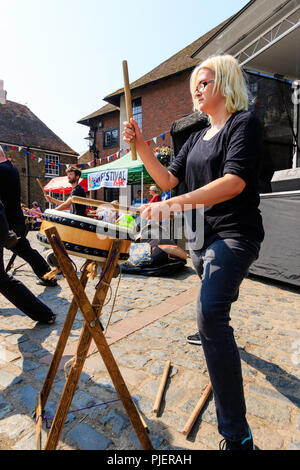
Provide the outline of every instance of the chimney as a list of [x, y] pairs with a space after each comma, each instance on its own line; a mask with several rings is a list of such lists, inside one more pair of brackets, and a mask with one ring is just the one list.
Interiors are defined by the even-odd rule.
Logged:
[[0, 80], [0, 104], [6, 104], [6, 96], [7, 92], [4, 89], [4, 84], [3, 80]]

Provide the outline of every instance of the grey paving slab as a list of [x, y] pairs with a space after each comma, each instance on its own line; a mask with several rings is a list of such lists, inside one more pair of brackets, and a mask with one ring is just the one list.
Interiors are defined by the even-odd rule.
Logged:
[[78, 424], [67, 434], [67, 438], [68, 438], [75, 442], [79, 449], [84, 450], [106, 450], [112, 442], [112, 441], [102, 434], [98, 432], [91, 427], [87, 425], [83, 424]]
[[[186, 343], [186, 336], [197, 331], [195, 301], [189, 297], [190, 288], [197, 290], [200, 284], [189, 259], [186, 270], [171, 277], [148, 278], [123, 275], [117, 297], [116, 309], [111, 320], [111, 325], [122, 325], [123, 319], [131, 319], [133, 327], [146, 314], [148, 308], [154, 308], [163, 314], [161, 318], [119, 340], [111, 347], [127, 386], [139, 411], [147, 423], [155, 449], [216, 449], [222, 436], [218, 434], [215, 408], [213, 397], [208, 401], [193, 429], [191, 439], [186, 440], [181, 432], [189, 416], [209, 379], [203, 349]], [[299, 406], [300, 402], [300, 341], [299, 290], [259, 280], [254, 277], [243, 280], [238, 301], [231, 306], [231, 325], [234, 329], [241, 357], [247, 407], [247, 418], [259, 447], [265, 449], [299, 450], [300, 434]], [[31, 268], [25, 265], [15, 276], [31, 287], [33, 292], [57, 313], [57, 324], [50, 326], [37, 324], [12, 307], [7, 300], [2, 298], [0, 317], [0, 432], [2, 449], [35, 449], [34, 421], [30, 416], [47, 373], [47, 365], [40, 362], [44, 356], [53, 353], [73, 296], [64, 278], [60, 279], [58, 288], [52, 289], [36, 285]], [[134, 432], [101, 358], [96, 354], [87, 360], [70, 409], [89, 408], [69, 416], [62, 434], [60, 446], [65, 449], [135, 449], [139, 446]], [[155, 416], [152, 411], [155, 398], [165, 364], [170, 359], [172, 365], [159, 416]], [[55, 412], [59, 397], [65, 384], [64, 372], [60, 371], [56, 378], [46, 410], [52, 416]], [[164, 301], [175, 303], [178, 294], [185, 295], [185, 303], [170, 313], [164, 314]], [[77, 342], [83, 324], [82, 315], [78, 311], [70, 341]], [[86, 291], [89, 298], [94, 295], [96, 280], [88, 283]], [[111, 303], [104, 307], [102, 321], [106, 324], [111, 308]], [[40, 249], [34, 233], [30, 233], [29, 238], [35, 248]], [[113, 278], [113, 293], [119, 280]], [[48, 431], [43, 426], [43, 442]], [[79, 268], [81, 260], [73, 258]], [[17, 439], [17, 443], [9, 444], [11, 439]]]

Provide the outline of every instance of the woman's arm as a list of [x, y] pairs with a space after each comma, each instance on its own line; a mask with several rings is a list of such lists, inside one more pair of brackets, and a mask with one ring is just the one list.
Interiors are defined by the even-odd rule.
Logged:
[[124, 141], [130, 144], [135, 137], [136, 147], [137, 151], [141, 158], [147, 170], [150, 175], [154, 180], [159, 187], [165, 192], [173, 188], [178, 185], [179, 181], [176, 177], [163, 166], [157, 159], [148, 145], [144, 141], [142, 134], [136, 122], [132, 118], [129, 123], [124, 121], [124, 130], [123, 134], [124, 138]]
[[196, 208], [197, 205], [210, 206], [224, 202], [233, 198], [240, 194], [244, 189], [246, 185], [245, 181], [237, 175], [227, 174], [222, 177], [217, 179], [202, 187], [194, 191], [160, 202], [146, 206], [140, 217], [155, 220], [159, 220], [166, 217], [170, 214], [170, 210], [175, 211]]

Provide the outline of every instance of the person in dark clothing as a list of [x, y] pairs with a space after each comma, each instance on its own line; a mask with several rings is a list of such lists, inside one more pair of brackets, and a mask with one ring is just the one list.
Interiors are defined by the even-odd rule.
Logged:
[[72, 196], [86, 197], [85, 189], [79, 184], [79, 180], [81, 176], [81, 171], [76, 167], [72, 166], [67, 168], [66, 172], [69, 182], [72, 186], [72, 190], [69, 197], [66, 201], [62, 203], [62, 202], [56, 199], [46, 195], [46, 199], [51, 203], [58, 204], [56, 210], [62, 211], [70, 208], [70, 213], [75, 214], [81, 216], [86, 216], [86, 206], [82, 204], [72, 204]]
[[262, 130], [259, 121], [248, 109], [248, 94], [242, 72], [235, 58], [226, 55], [211, 57], [196, 67], [191, 76], [190, 88], [195, 110], [209, 115], [210, 126], [192, 134], [168, 169], [162, 166], [144, 140], [141, 132], [133, 119], [124, 123], [124, 140], [129, 144], [134, 137], [137, 150], [148, 172], [159, 186], [166, 191], [185, 181], [188, 193], [143, 207], [142, 218], [160, 220], [169, 215], [171, 211], [193, 209], [193, 215], [200, 211], [202, 225], [193, 227], [196, 242], [190, 248], [191, 257], [197, 272], [202, 281], [197, 304], [198, 337], [202, 344], [212, 385], [216, 408], [219, 432], [224, 438], [219, 445], [222, 450], [254, 450], [253, 439], [247, 421], [240, 358], [229, 316], [232, 302], [237, 300], [240, 286], [251, 264], [257, 259], [264, 233], [259, 207], [259, 196], [257, 187], [262, 145]]
[[0, 201], [0, 293], [3, 295], [20, 310], [32, 319], [41, 323], [52, 324], [55, 322], [56, 315], [43, 303], [29, 291], [23, 283], [10, 276], [5, 272], [3, 258], [3, 250], [8, 238], [9, 226], [6, 216], [6, 212], [1, 200]]
[[43, 285], [53, 287], [57, 285], [56, 280], [49, 281], [43, 279], [44, 275], [52, 269], [38, 251], [32, 248], [26, 237], [27, 233], [24, 215], [21, 206], [21, 189], [19, 173], [17, 169], [7, 158], [2, 148], [0, 148], [0, 198], [4, 205], [9, 228], [14, 231], [19, 238], [18, 242], [11, 251], [26, 261], [31, 267], [36, 275], [40, 279], [38, 282]]

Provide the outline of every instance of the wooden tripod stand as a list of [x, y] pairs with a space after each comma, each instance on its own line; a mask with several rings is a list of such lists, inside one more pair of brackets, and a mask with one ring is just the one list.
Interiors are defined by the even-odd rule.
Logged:
[[122, 240], [112, 240], [112, 244], [98, 285], [92, 303], [88, 300], [85, 290], [88, 279], [88, 273], [87, 268], [89, 261], [85, 263], [79, 280], [71, 261], [64, 250], [64, 246], [55, 227], [49, 227], [45, 232], [64, 275], [73, 293], [73, 298], [54, 355], [41, 391], [37, 398], [36, 415], [36, 427], [37, 449], [41, 450], [42, 415], [70, 333], [78, 308], [81, 310], [85, 323], [80, 336], [76, 352], [51, 426], [45, 446], [45, 450], [56, 450], [63, 428], [89, 349], [92, 339], [93, 339], [109, 373], [116, 390], [140, 442], [141, 446], [144, 450], [153, 450], [149, 435], [129, 392], [103, 333], [99, 318], [119, 257]]

